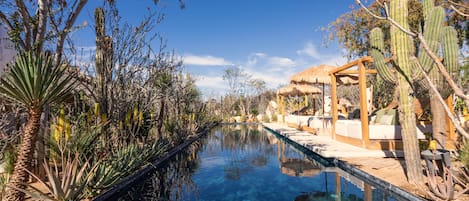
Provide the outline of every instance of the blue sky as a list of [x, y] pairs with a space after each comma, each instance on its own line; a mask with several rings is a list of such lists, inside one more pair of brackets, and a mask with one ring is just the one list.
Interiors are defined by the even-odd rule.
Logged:
[[[166, 16], [165, 20], [156, 28], [167, 41], [168, 48], [184, 58], [185, 70], [196, 75], [198, 86], [206, 96], [217, 95], [223, 95], [228, 85], [222, 78], [223, 70], [230, 66], [239, 66], [254, 78], [261, 79], [266, 82], [268, 88], [275, 88], [282, 84], [287, 84], [290, 76], [306, 68], [320, 64], [341, 65], [346, 63], [341, 48], [335, 43], [330, 44], [326, 49], [323, 45], [325, 33], [319, 29], [326, 26], [340, 15], [350, 10], [349, 5], [353, 4], [353, 0], [185, 0], [186, 8], [181, 10], [176, 0], [163, 0], [159, 7]], [[122, 15], [126, 21], [133, 23], [138, 22], [144, 14], [145, 8], [151, 4], [151, 0], [127, 1], [123, 0], [118, 2]], [[73, 38], [79, 46], [94, 46], [94, 35], [74, 34]], [[77, 24], [84, 20], [89, 20], [96, 2], [91, 1], [78, 20]], [[83, 32], [92, 33], [88, 27]]]

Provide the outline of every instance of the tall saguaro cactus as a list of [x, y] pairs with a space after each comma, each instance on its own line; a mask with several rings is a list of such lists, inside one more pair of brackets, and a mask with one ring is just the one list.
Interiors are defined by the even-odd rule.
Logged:
[[[385, 63], [385, 50], [383, 38], [383, 34], [380, 28], [374, 28], [370, 34], [370, 42], [372, 47], [370, 53], [374, 60], [379, 75], [385, 80], [393, 83], [397, 85], [399, 93], [399, 114], [402, 131], [402, 138], [404, 146], [404, 152], [407, 171], [407, 176], [410, 183], [418, 184], [422, 182], [422, 175], [416, 127], [416, 120], [413, 105], [415, 84], [421, 80], [421, 73], [417, 65], [419, 61], [426, 72], [430, 72], [433, 80], [441, 80], [443, 84], [443, 79], [436, 68], [433, 68], [434, 62], [428, 55], [422, 47], [417, 58], [412, 37], [395, 26], [391, 26], [391, 53], [393, 68], [389, 68]], [[443, 8], [433, 6], [432, 0], [424, 0], [423, 3], [426, 15], [424, 30], [423, 35], [431, 51], [438, 52], [439, 46], [441, 44], [445, 62], [452, 63], [447, 65], [452, 73], [457, 67], [457, 48], [455, 32], [451, 27], [444, 27], [444, 12]], [[390, 5], [390, 17], [404, 29], [408, 30], [409, 25], [407, 21], [408, 9], [408, 0], [391, 0]], [[440, 92], [444, 95], [450, 94], [444, 90], [448, 88], [441, 84]]]
[[106, 115], [109, 111], [108, 104], [108, 98], [111, 92], [109, 84], [110, 85], [112, 77], [113, 53], [112, 41], [111, 37], [107, 36], [105, 32], [105, 19], [104, 12], [102, 8], [96, 8], [94, 13], [96, 30], [96, 58], [95, 65], [97, 81], [99, 98], [98, 102], [101, 104], [101, 112]]
[[[443, 61], [448, 72], [452, 73], [454, 75], [459, 71], [458, 58], [457, 34], [454, 28], [448, 26], [442, 28], [440, 37], [436, 38], [431, 38], [427, 35], [424, 36], [431, 49], [431, 52], [438, 53], [438, 44], [441, 44], [441, 49]], [[438, 100], [438, 94], [431, 92], [431, 96], [430, 100], [432, 117], [433, 136], [438, 142], [438, 148], [444, 148], [446, 143], [446, 117], [443, 104]], [[429, 74], [431, 79], [436, 86], [438, 91], [442, 98], [446, 99], [452, 92], [451, 88], [441, 74], [431, 58], [426, 52], [422, 52], [418, 58], [429, 62], [421, 65], [427, 65], [431, 67]], [[434, 7], [433, 0], [423, 0], [424, 15], [427, 17], [432, 16], [430, 15], [435, 9], [443, 11], [442, 7]], [[427, 23], [424, 28], [427, 29]]]

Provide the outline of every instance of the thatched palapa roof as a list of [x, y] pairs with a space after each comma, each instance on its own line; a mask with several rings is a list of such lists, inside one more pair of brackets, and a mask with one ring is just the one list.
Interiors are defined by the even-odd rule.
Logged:
[[[310, 67], [292, 76], [290, 80], [294, 83], [298, 83], [319, 84], [331, 84], [331, 79], [329, 73], [329, 72], [338, 67], [323, 64], [322, 65]], [[352, 75], [340, 75], [337, 80], [339, 84], [354, 84], [358, 83], [358, 76]]]
[[278, 90], [277, 93], [280, 95], [286, 96], [289, 95], [296, 95], [315, 94], [319, 94], [323, 92], [318, 88], [310, 85], [304, 84], [290, 84], [288, 85], [283, 87]]

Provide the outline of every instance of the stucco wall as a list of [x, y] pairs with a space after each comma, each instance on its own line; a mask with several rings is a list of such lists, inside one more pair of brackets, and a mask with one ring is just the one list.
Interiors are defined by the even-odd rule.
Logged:
[[4, 70], [7, 63], [13, 60], [16, 54], [16, 51], [14, 45], [9, 38], [7, 29], [0, 23], [0, 76], [2, 75]]

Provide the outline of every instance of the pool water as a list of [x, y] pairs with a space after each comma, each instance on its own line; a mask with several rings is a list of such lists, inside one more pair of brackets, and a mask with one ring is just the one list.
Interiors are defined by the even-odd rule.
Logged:
[[337, 168], [324, 166], [318, 162], [309, 159], [305, 154], [281, 140], [261, 126], [254, 124], [245, 124], [243, 125], [225, 125], [215, 128], [205, 137], [193, 144], [188, 149], [177, 155], [163, 167], [158, 169], [144, 181], [131, 187], [128, 191], [119, 196], [119, 200], [179, 200], [220, 201], [228, 200], [239, 201], [280, 201], [291, 200], [298, 201], [321, 200], [394, 200], [388, 193], [373, 187]]

